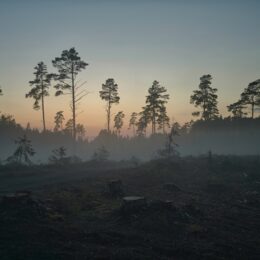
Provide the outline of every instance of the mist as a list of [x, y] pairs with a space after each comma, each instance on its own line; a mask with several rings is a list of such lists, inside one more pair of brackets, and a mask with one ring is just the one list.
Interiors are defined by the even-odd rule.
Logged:
[[117, 0], [47, 0], [43, 1], [21, 0], [0, 1], [0, 252], [0, 260], [51, 260], [116, 259], [120, 260], [151, 259], [161, 260], [184, 259], [193, 260], [260, 259], [260, 113], [260, 33], [260, 1], [162, 0], [121, 1]]

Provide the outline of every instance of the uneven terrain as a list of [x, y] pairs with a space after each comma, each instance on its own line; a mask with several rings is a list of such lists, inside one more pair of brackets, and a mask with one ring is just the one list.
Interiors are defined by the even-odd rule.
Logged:
[[[106, 162], [96, 165], [84, 164], [64, 166], [2, 167], [0, 175], [0, 259], [7, 259], [259, 259], [260, 251], [260, 157], [228, 157], [214, 156], [202, 158], [182, 158], [171, 161], [160, 160], [138, 165], [127, 163], [112, 163]], [[145, 204], [132, 208], [122, 208], [124, 196], [139, 196], [145, 199]], [[112, 194], [108, 184], [113, 180], [121, 180], [123, 194]]]

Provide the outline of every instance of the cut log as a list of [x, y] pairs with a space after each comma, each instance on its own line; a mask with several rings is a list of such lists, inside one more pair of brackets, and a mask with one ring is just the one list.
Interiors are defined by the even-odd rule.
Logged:
[[121, 180], [113, 180], [108, 183], [108, 187], [110, 195], [112, 195], [114, 197], [122, 197], [124, 194], [122, 182]]
[[124, 213], [128, 213], [130, 214], [141, 211], [147, 207], [147, 202], [145, 198], [144, 197], [134, 196], [126, 196], [128, 197], [124, 197], [123, 200], [122, 204], [121, 209]]

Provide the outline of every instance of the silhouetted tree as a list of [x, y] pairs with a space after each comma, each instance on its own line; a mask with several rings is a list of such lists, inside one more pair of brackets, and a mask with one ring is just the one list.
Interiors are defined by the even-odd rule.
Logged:
[[60, 131], [63, 129], [63, 122], [65, 119], [63, 113], [63, 111], [58, 111], [55, 116], [54, 119], [55, 126], [54, 129], [55, 132]]
[[144, 136], [142, 135], [146, 136], [146, 130], [148, 125], [151, 121], [151, 117], [150, 112], [147, 107], [143, 107], [142, 109], [143, 109], [139, 114], [139, 118], [137, 124], [137, 134], [140, 136]]
[[59, 82], [54, 86], [57, 91], [55, 95], [58, 96], [64, 94], [71, 94], [72, 98], [71, 109], [72, 107], [72, 135], [74, 140], [76, 140], [76, 106], [83, 97], [87, 95], [86, 90], [79, 89], [85, 84], [76, 85], [76, 78], [79, 72], [86, 68], [88, 65], [86, 62], [82, 61], [75, 49], [76, 48], [70, 48], [72, 49], [62, 51], [61, 57], [56, 57], [52, 62], [53, 66], [58, 69], [59, 74], [55, 75], [55, 79]]
[[0, 96], [4, 95], [3, 94], [3, 92], [1, 86], [0, 87]]
[[126, 115], [122, 112], [124, 111], [120, 111], [115, 115], [114, 120], [114, 128], [116, 129], [116, 133], [119, 134], [120, 134], [121, 129], [123, 125], [123, 120], [125, 116]]
[[[44, 98], [49, 95], [48, 89], [50, 85], [52, 74], [48, 74], [47, 70], [47, 66], [42, 62], [41, 62], [37, 64], [37, 66], [33, 69], [35, 69], [34, 76], [35, 74], [35, 79], [31, 81], [29, 81], [31, 87], [32, 86], [33, 86], [31, 90], [25, 95], [27, 99], [29, 97], [34, 99], [35, 101], [33, 107], [35, 110], [39, 110], [41, 108], [42, 112], [43, 130], [46, 131], [45, 116]], [[39, 103], [39, 102], [41, 102], [41, 107]]]
[[27, 164], [31, 164], [30, 156], [31, 158], [35, 153], [34, 149], [32, 148], [31, 141], [27, 139], [26, 135], [25, 135], [14, 142], [17, 144], [17, 147], [13, 155], [7, 158], [8, 163], [9, 162], [13, 162], [17, 163], [22, 164], [23, 162]]
[[189, 133], [194, 122], [192, 119], [190, 122], [187, 122], [183, 124], [179, 131], [180, 135], [187, 134]]
[[86, 129], [85, 129], [84, 125], [80, 124], [77, 124], [76, 127], [76, 134], [77, 138], [84, 139], [86, 133]]
[[17, 126], [16, 122], [13, 116], [11, 115], [1, 114], [0, 121], [0, 126], [3, 127], [1, 126], [6, 126], [8, 130], [9, 126], [10, 128], [15, 127]]
[[171, 132], [174, 128], [174, 130], [176, 133], [180, 133], [181, 129], [181, 125], [177, 122], [173, 122], [175, 123], [172, 123]]
[[240, 100], [236, 102], [231, 104], [228, 106], [227, 107], [228, 111], [231, 112], [232, 112], [234, 118], [241, 118], [248, 113], [243, 112], [243, 109], [245, 109], [245, 105], [244, 105], [242, 100]]
[[73, 119], [70, 119], [66, 122], [64, 130], [65, 133], [70, 133], [68, 134], [73, 135]]
[[129, 122], [129, 127], [128, 129], [132, 128], [133, 132], [133, 136], [137, 135], [136, 134], [137, 117], [139, 115], [135, 112], [134, 111], [131, 115]]
[[250, 83], [247, 88], [246, 87], [241, 95], [241, 100], [243, 104], [252, 106], [251, 107], [251, 117], [254, 118], [254, 115], [255, 107], [260, 106], [260, 79]]
[[167, 92], [166, 88], [160, 85], [158, 81], [154, 81], [152, 85], [148, 90], [149, 95], [147, 96], [146, 97], [146, 105], [145, 109], [149, 112], [150, 118], [150, 120], [152, 124], [152, 134], [156, 134], [156, 124], [158, 121], [159, 116], [166, 103], [168, 102], [169, 96], [168, 94], [164, 94]]
[[120, 99], [120, 98], [118, 95], [118, 86], [112, 78], [110, 78], [106, 80], [105, 84], [102, 84], [102, 89], [103, 90], [99, 91], [101, 99], [107, 101], [107, 105], [106, 109], [107, 115], [107, 131], [110, 132], [110, 126], [111, 114], [111, 110], [112, 104], [118, 104]]
[[31, 127], [30, 122], [27, 122], [27, 124], [25, 130], [26, 132], [30, 132], [32, 130]]
[[[82, 137], [83, 139], [86, 132], [85, 127], [81, 124], [77, 124], [76, 127], [76, 140], [79, 136], [82, 140]], [[66, 134], [67, 133], [71, 135], [73, 134], [73, 121], [74, 120], [70, 119], [66, 122], [64, 130]]]
[[205, 120], [216, 119], [219, 113], [217, 106], [217, 98], [218, 96], [216, 94], [217, 90], [218, 89], [210, 87], [212, 78], [211, 75], [203, 75], [200, 79], [199, 90], [197, 90], [193, 91], [193, 95], [191, 95], [190, 99], [190, 103], [195, 105], [195, 107], [200, 107], [202, 108], [202, 112], [198, 111], [193, 113], [193, 116], [199, 116], [201, 113], [201, 118]]
[[92, 157], [93, 162], [94, 161], [101, 162], [107, 161], [109, 157], [109, 153], [105, 147], [103, 146], [101, 147], [95, 152], [94, 153]]
[[67, 161], [66, 158], [66, 148], [62, 146], [58, 148], [53, 150], [52, 153], [52, 154], [49, 158], [49, 162], [55, 164], [63, 164]]
[[178, 156], [179, 154], [177, 150], [178, 144], [174, 142], [174, 137], [179, 135], [179, 133], [176, 128], [178, 123], [177, 124], [175, 123], [176, 124], [172, 126], [171, 129], [170, 133], [167, 136], [167, 138], [164, 149], [162, 149], [158, 151], [159, 155], [165, 158], [169, 159], [175, 156]]
[[166, 131], [166, 128], [170, 128], [170, 119], [167, 114], [166, 107], [164, 106], [163, 105], [160, 109], [157, 121], [158, 125], [158, 130], [162, 129], [162, 130], [165, 135]]

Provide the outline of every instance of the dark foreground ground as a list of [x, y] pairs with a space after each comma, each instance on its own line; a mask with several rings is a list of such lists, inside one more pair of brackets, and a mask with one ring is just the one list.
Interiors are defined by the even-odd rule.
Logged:
[[[138, 166], [105, 164], [93, 165], [79, 165], [59, 168], [55, 167], [13, 168], [2, 168], [0, 176], [0, 259], [147, 259], [259, 259], [260, 253], [260, 160], [256, 157], [218, 157], [216, 158], [185, 158], [173, 162], [157, 161]], [[122, 180], [125, 196], [141, 196], [146, 198], [147, 204], [139, 208], [122, 211], [122, 198], [112, 196], [108, 190], [107, 183], [114, 179]]]

